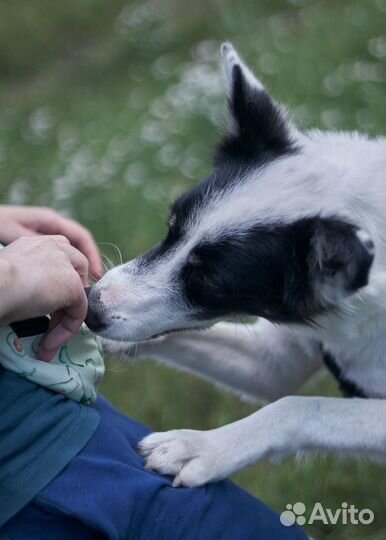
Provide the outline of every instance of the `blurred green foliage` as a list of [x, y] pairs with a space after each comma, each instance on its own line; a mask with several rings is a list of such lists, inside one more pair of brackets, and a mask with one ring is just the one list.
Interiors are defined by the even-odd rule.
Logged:
[[[285, 102], [302, 128], [361, 130], [374, 136], [383, 132], [386, 114], [384, 105], [386, 40], [384, 34], [386, 0], [318, 0], [202, 1], [184, 3], [176, 1], [69, 0], [65, 2], [14, 0], [0, 0], [0, 203], [49, 205], [82, 221], [94, 232], [108, 264], [120, 262], [118, 252], [110, 243], [117, 245], [126, 259], [146, 250], [164, 234], [168, 205], [176, 195], [206, 175], [211, 168], [211, 149], [223, 124], [225, 101], [217, 51], [222, 40], [231, 40], [277, 98]], [[318, 458], [297, 463], [294, 458], [277, 467], [263, 462], [237, 476], [236, 481], [281, 512], [287, 503], [302, 501], [310, 507], [318, 501], [335, 510], [344, 501], [375, 511], [376, 521], [369, 526], [315, 525], [306, 529], [315, 537], [333, 540], [378, 539], [384, 538], [385, 492], [384, 472], [378, 466], [328, 458]], [[109, 361], [103, 391], [118, 408], [158, 430], [180, 427], [209, 428], [229, 422], [256, 410], [234, 397], [192, 377], [143, 360], [129, 363], [116, 359]], [[304, 392], [338, 396], [335, 383], [327, 377], [314, 380]]]

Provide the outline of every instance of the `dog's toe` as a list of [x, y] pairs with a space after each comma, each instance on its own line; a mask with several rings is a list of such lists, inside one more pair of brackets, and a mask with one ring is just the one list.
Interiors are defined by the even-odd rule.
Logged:
[[211, 453], [206, 441], [207, 435], [203, 432], [191, 430], [175, 430], [170, 432], [160, 433], [156, 433], [148, 436], [139, 443], [138, 448], [139, 452], [145, 459], [145, 469], [157, 471], [158, 473], [176, 476], [173, 483], [174, 487], [181, 486], [194, 487], [211, 481], [214, 470], [214, 463], [217, 459]]

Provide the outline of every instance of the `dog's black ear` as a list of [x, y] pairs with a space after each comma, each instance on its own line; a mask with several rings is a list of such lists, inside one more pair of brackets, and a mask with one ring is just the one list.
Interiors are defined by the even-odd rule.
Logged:
[[314, 286], [316, 298], [328, 305], [332, 305], [341, 299], [352, 294], [361, 288], [367, 285], [370, 271], [374, 256], [374, 245], [371, 239], [365, 231], [338, 219], [326, 219], [320, 218], [315, 221], [312, 230], [308, 259], [309, 275]]
[[228, 91], [230, 121], [229, 132], [218, 148], [216, 155], [216, 164], [228, 158], [244, 161], [257, 160], [288, 152], [294, 145], [292, 140], [294, 131], [287, 118], [286, 111], [272, 99], [264, 87], [256, 78], [249, 69], [242, 61], [231, 44], [225, 42], [221, 48], [223, 64]]

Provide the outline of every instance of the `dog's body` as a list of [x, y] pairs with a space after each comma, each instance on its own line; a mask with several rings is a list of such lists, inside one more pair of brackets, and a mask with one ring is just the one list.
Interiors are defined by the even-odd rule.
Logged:
[[[228, 43], [222, 49], [229, 94], [231, 121], [229, 132], [217, 151], [214, 174], [181, 197], [172, 208], [168, 236], [159, 246], [137, 259], [110, 271], [93, 289], [90, 298], [89, 325], [108, 339], [139, 343], [135, 347], [141, 355], [152, 356], [198, 374], [253, 400], [274, 401], [254, 414], [235, 423], [206, 432], [183, 430], [152, 434], [139, 445], [149, 467], [175, 476], [175, 485], [195, 486], [226, 476], [262, 458], [278, 458], [289, 453], [307, 451], [345, 453], [380, 460], [385, 458], [386, 442], [385, 296], [386, 288], [386, 214], [385, 147], [383, 139], [372, 140], [357, 134], [310, 132], [302, 135], [289, 121], [284, 110], [275, 103]], [[354, 399], [291, 396], [325, 363], [339, 380], [343, 391]], [[254, 325], [219, 323], [203, 333], [184, 332], [150, 340], [170, 331], [211, 326], [221, 319], [244, 315], [260, 316]]]

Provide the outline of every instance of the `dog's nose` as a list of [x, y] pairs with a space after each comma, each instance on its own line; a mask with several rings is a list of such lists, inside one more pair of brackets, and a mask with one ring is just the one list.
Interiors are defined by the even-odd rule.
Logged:
[[103, 311], [103, 307], [99, 299], [99, 293], [93, 294], [93, 288], [88, 286], [85, 290], [88, 300], [88, 310], [85, 322], [90, 330], [97, 333], [103, 330], [106, 326], [106, 322], [104, 322]]
[[89, 307], [85, 321], [86, 324], [90, 330], [96, 333], [100, 332], [106, 325], [106, 323], [104, 323], [102, 319], [101, 314], [96, 311], [95, 311]]

